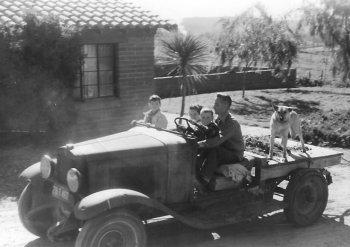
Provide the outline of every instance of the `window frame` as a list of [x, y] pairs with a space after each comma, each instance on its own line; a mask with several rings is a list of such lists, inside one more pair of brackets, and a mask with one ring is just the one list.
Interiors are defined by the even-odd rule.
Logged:
[[[80, 100], [84, 101], [86, 100], [90, 100], [102, 98], [119, 97], [119, 92], [117, 83], [118, 77], [117, 79], [118, 69], [118, 43], [84, 43], [81, 47], [82, 58], [81, 63], [79, 70], [79, 74], [78, 83], [74, 85], [74, 90], [79, 90]], [[100, 65], [101, 58], [107, 58], [112, 57], [112, 84], [101, 84], [101, 80], [100, 75], [101, 74]], [[85, 71], [84, 68], [85, 61], [84, 50], [84, 45], [93, 45], [94, 47], [96, 56], [93, 58], [96, 58], [96, 71]], [[96, 76], [97, 80], [94, 84], [84, 84], [84, 72], [96, 72]], [[101, 57], [99, 53], [99, 46], [111, 45], [112, 51], [112, 56], [105, 56]], [[85, 87], [90, 86], [97, 86], [97, 97], [87, 97], [84, 93]], [[112, 94], [110, 95], [101, 96], [101, 85], [112, 85]], [[102, 70], [105, 71], [111, 71], [109, 70]]]

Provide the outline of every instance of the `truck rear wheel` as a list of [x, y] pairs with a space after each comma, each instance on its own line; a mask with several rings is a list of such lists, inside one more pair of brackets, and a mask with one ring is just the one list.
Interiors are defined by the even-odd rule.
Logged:
[[326, 207], [328, 199], [328, 185], [326, 180], [323, 175], [319, 172], [315, 170], [300, 170], [292, 176], [291, 180], [288, 185], [286, 191], [285, 195], [284, 200], [287, 204], [287, 208], [284, 209], [284, 212], [288, 220], [296, 225], [301, 226], [305, 226], [310, 225], [320, 218]]
[[108, 212], [102, 215], [87, 221], [82, 228], [76, 240], [75, 247], [106, 247], [110, 246], [121, 247], [145, 247], [147, 238], [144, 226], [139, 217], [130, 211], [126, 210], [120, 210], [112, 212]]
[[18, 209], [19, 217], [24, 227], [31, 233], [40, 237], [47, 238], [46, 233], [48, 228], [53, 225], [55, 221], [54, 214], [54, 205], [48, 196], [42, 193], [35, 193], [32, 183], [28, 183], [22, 192], [19, 198], [18, 203]]

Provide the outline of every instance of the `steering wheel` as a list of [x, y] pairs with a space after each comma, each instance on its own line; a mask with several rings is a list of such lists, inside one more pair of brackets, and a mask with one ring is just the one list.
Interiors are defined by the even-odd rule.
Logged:
[[[174, 122], [178, 130], [180, 130], [184, 132], [184, 134], [192, 137], [196, 137], [196, 131], [190, 126], [192, 125], [198, 127], [196, 128], [200, 128], [200, 125], [193, 121], [186, 118], [180, 117], [174, 119]], [[183, 120], [186, 123], [187, 127], [179, 124], [181, 123], [178, 123]]]

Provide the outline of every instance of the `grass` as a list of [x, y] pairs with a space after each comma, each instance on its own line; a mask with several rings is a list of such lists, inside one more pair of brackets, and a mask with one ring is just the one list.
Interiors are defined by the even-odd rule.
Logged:
[[[254, 126], [268, 128], [273, 109], [271, 103], [291, 106], [295, 107], [303, 122], [303, 133], [306, 141], [314, 145], [350, 147], [350, 88], [314, 87], [310, 88], [302, 87], [303, 88], [285, 89], [255, 90], [247, 91], [245, 100], [241, 97], [242, 93], [240, 91], [228, 92], [226, 93], [232, 97], [233, 101], [230, 111], [242, 125]], [[190, 104], [196, 103], [211, 107], [216, 97], [216, 93], [187, 96], [186, 99], [187, 109]], [[162, 102], [162, 110], [173, 113], [179, 113], [181, 97], [165, 99]]]
[[[283, 89], [255, 90], [246, 91], [246, 99], [241, 99], [242, 91], [225, 92], [232, 97], [233, 102], [230, 111], [242, 125], [257, 126], [267, 128], [269, 127], [269, 123], [273, 110], [271, 103], [286, 105], [296, 107], [298, 112], [301, 116], [301, 118], [307, 119], [311, 113], [325, 113], [333, 111], [334, 112], [349, 110], [350, 102], [350, 88], [313, 87], [311, 88], [304, 87], [287, 90]], [[199, 104], [211, 107], [213, 104], [216, 97], [216, 93], [209, 94], [205, 94], [188, 96], [186, 98], [186, 110], [190, 104]], [[164, 111], [179, 114], [181, 102], [181, 97], [162, 99], [162, 110]]]

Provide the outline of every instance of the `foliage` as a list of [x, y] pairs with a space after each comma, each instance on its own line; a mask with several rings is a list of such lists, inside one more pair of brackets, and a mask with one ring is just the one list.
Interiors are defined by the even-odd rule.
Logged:
[[[243, 136], [245, 143], [246, 147], [246, 151], [247, 151], [258, 154], [262, 156], [267, 156], [265, 155], [269, 154], [270, 143], [269, 138], [268, 136], [254, 136], [246, 135], [244, 136]], [[274, 147], [278, 149], [282, 154], [283, 149], [282, 146], [277, 143], [274, 143]]]
[[208, 54], [207, 45], [198, 38], [191, 34], [184, 34], [177, 31], [168, 32], [159, 38], [160, 48], [159, 55], [155, 58], [159, 63], [166, 66], [169, 70], [167, 74], [173, 76], [179, 76], [179, 82], [182, 95], [182, 101], [180, 115], [183, 117], [185, 105], [185, 97], [187, 93], [195, 89], [194, 86], [194, 82], [203, 80], [205, 78], [203, 75], [207, 70]]
[[58, 20], [50, 18], [40, 19], [33, 15], [29, 15], [25, 18], [25, 22], [22, 26], [8, 27], [3, 27], [0, 33], [0, 50], [3, 55], [0, 68], [0, 95], [1, 99], [0, 118], [1, 120], [0, 125], [2, 129], [12, 129], [32, 131], [47, 130], [56, 130], [61, 128], [72, 119], [73, 115], [72, 100], [70, 87], [72, 87], [76, 76], [76, 72], [80, 65], [80, 46], [79, 33], [75, 30], [67, 29], [61, 26]]
[[303, 78], [298, 78], [296, 84], [298, 86], [306, 87], [310, 87], [323, 86], [324, 82], [321, 80], [313, 80], [308, 77], [301, 77]]
[[[277, 22], [272, 20], [261, 5], [256, 5], [253, 9], [249, 9], [242, 14], [233, 18], [225, 18], [221, 20], [223, 30], [217, 42], [216, 53], [220, 56], [220, 65], [226, 65], [233, 66], [238, 64], [245, 72], [249, 66], [265, 65], [276, 70], [275, 76], [286, 78], [286, 75], [281, 72], [283, 67], [287, 67], [287, 75], [294, 59], [297, 57], [297, 43], [292, 32], [285, 21], [281, 21]], [[244, 97], [245, 87], [245, 76], [243, 82], [243, 93], [242, 97]]]
[[[244, 135], [243, 137], [245, 141], [246, 147], [246, 151], [247, 151], [258, 154], [262, 156], [265, 156], [269, 154], [270, 144], [270, 140], [269, 136], [258, 136]], [[281, 144], [276, 142], [275, 141], [273, 150], [275, 155], [279, 157], [283, 157], [283, 148]], [[295, 150], [296, 151], [302, 151], [302, 149], [301, 145], [297, 145], [299, 146], [287, 147], [287, 151]], [[305, 146], [306, 150], [310, 150], [310, 148], [306, 147]]]
[[341, 111], [336, 111], [324, 112], [321, 114], [312, 114], [307, 118], [309, 119], [302, 122], [303, 130], [304, 140], [314, 145], [325, 146], [334, 146], [348, 148], [350, 147], [350, 129], [349, 131], [350, 123], [350, 110], [345, 110]]
[[19, 36], [22, 42], [21, 47], [22, 56], [25, 62], [25, 66], [34, 69], [45, 71], [51, 74], [56, 78], [62, 81], [65, 85], [70, 87], [73, 86], [76, 76], [76, 72], [80, 65], [80, 39], [77, 30], [62, 27], [58, 20], [50, 18], [40, 21], [34, 16], [28, 16], [26, 19], [26, 24], [23, 28], [23, 30]]
[[350, 25], [349, 21], [350, 15], [350, 1], [334, 0], [322, 0], [320, 6], [310, 5], [306, 6], [303, 10], [304, 13], [299, 25], [301, 29], [304, 25], [309, 26], [311, 35], [320, 37], [327, 48], [328, 47], [334, 49], [335, 54], [333, 68], [334, 75], [339, 72], [343, 72], [342, 81], [345, 82], [350, 78], [350, 39], [349, 35]]

